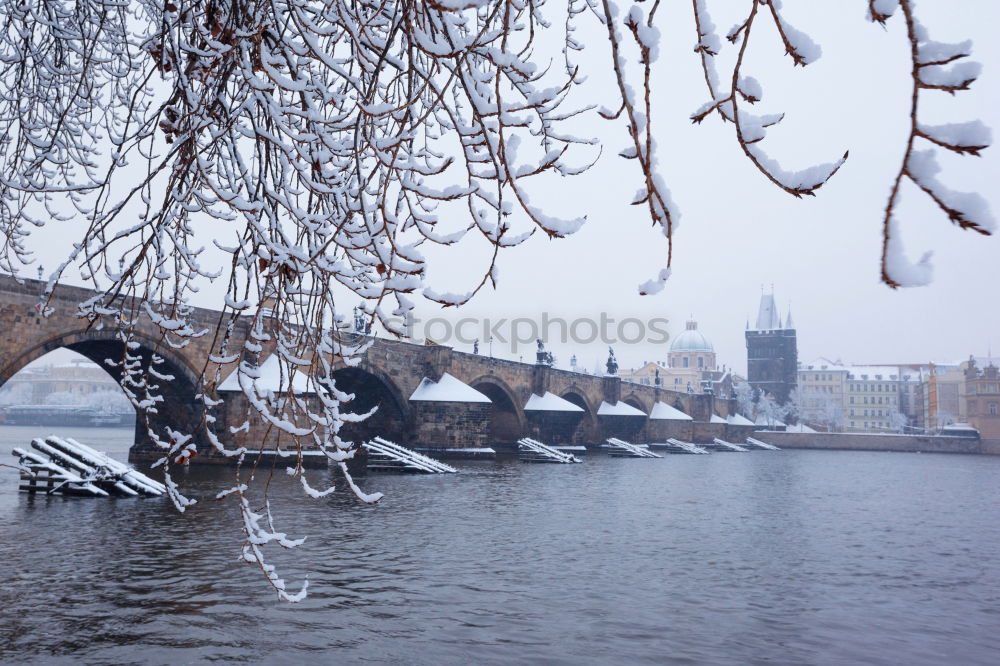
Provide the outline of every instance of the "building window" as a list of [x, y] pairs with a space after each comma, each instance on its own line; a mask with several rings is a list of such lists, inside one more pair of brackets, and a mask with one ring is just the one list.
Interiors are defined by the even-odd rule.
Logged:
[[699, 369], [703, 368], [704, 366], [704, 361], [703, 357], [698, 357], [697, 361], [697, 365]]
[[990, 403], [989, 406], [989, 413], [994, 416], [997, 415], [997, 404], [995, 403]]
[[682, 362], [682, 366], [685, 368], [689, 368], [689, 359], [688, 357], [684, 357]]

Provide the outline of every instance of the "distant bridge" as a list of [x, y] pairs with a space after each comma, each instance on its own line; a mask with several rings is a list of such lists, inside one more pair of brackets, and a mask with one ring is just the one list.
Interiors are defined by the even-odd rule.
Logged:
[[[527, 435], [550, 443], [596, 444], [611, 436], [639, 442], [662, 441], [671, 436], [688, 441], [711, 441], [714, 437], [741, 439], [754, 428], [725, 422], [735, 411], [735, 401], [708, 395], [690, 394], [621, 381], [619, 377], [597, 376], [455, 351], [447, 346], [415, 344], [377, 338], [356, 368], [341, 368], [332, 374], [339, 388], [357, 396], [349, 408], [361, 413], [378, 404], [375, 415], [363, 423], [347, 426], [342, 435], [355, 440], [377, 435], [410, 446], [458, 448], [490, 446], [515, 448], [518, 439]], [[54, 312], [45, 318], [37, 310], [44, 282], [0, 275], [0, 386], [30, 362], [55, 349], [70, 348], [114, 374], [104, 360], [122, 358], [122, 345], [112, 321], [94, 327], [78, 316], [78, 304], [98, 294], [80, 287], [58, 286], [49, 304]], [[211, 332], [178, 350], [165, 343], [159, 330], [143, 314], [135, 336], [144, 364], [155, 354], [165, 360], [159, 371], [175, 376], [174, 381], [161, 383], [160, 393], [166, 399], [153, 419], [183, 432], [197, 432], [200, 413], [195, 397], [202, 368], [217, 342], [213, 335], [223, 313], [194, 307], [190, 320]], [[224, 442], [240, 441], [252, 450], [267, 445], [263, 428], [252, 427], [248, 432], [231, 434], [229, 426], [243, 423], [246, 412], [243, 394], [233, 393], [219, 409], [213, 429]], [[447, 373], [486, 396], [490, 402], [421, 401], [409, 399], [424, 379], [438, 380]], [[551, 410], [551, 399], [540, 409], [525, 409], [532, 395], [543, 396], [550, 393], [576, 406], [580, 411]], [[230, 341], [229, 349], [241, 349], [251, 321], [242, 317]], [[137, 428], [133, 454], [138, 458], [153, 448], [144, 428]], [[688, 415], [691, 419], [659, 418], [665, 411], [659, 402]], [[198, 441], [202, 460], [212, 460], [202, 431]]]

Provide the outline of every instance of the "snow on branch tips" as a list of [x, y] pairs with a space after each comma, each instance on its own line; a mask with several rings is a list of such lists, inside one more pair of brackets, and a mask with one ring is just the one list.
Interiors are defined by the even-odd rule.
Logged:
[[929, 282], [931, 273], [930, 253], [926, 253], [917, 264], [910, 263], [902, 254], [899, 226], [895, 211], [901, 196], [901, 187], [906, 180], [918, 188], [957, 226], [985, 235], [992, 234], [996, 227], [996, 222], [985, 199], [978, 194], [954, 191], [937, 178], [941, 169], [937, 162], [936, 149], [943, 148], [960, 155], [977, 156], [992, 143], [992, 132], [978, 120], [938, 125], [924, 124], [920, 119], [920, 101], [924, 91], [943, 91], [951, 94], [968, 89], [982, 71], [978, 63], [963, 60], [971, 53], [971, 41], [950, 44], [931, 41], [928, 32], [915, 15], [913, 0], [871, 0], [870, 20], [884, 24], [898, 7], [902, 9], [912, 60], [912, 102], [910, 110], [910, 131], [900, 168], [893, 184], [883, 217], [883, 249], [881, 267], [881, 280], [891, 288], [921, 286]]
[[776, 160], [766, 154], [759, 144], [766, 138], [766, 129], [780, 123], [785, 114], [771, 114], [755, 115], [740, 108], [741, 101], [752, 106], [763, 99], [763, 87], [756, 78], [743, 72], [753, 26], [760, 16], [761, 6], [765, 6], [786, 53], [795, 65], [804, 66], [816, 61], [821, 56], [821, 49], [808, 35], [793, 26], [782, 12], [782, 0], [752, 0], [747, 19], [733, 27], [725, 36], [728, 41], [739, 46], [728, 89], [724, 89], [720, 81], [716, 65], [716, 57], [721, 49], [721, 42], [717, 36], [707, 8], [707, 0], [693, 0], [694, 21], [698, 36], [696, 51], [699, 55], [710, 99], [691, 115], [692, 122], [700, 123], [711, 114], [717, 113], [724, 122], [731, 122], [735, 126], [737, 142], [746, 156], [770, 182], [793, 196], [814, 195], [839, 169], [848, 158], [847, 152], [839, 159], [829, 163], [798, 170], [787, 170]]

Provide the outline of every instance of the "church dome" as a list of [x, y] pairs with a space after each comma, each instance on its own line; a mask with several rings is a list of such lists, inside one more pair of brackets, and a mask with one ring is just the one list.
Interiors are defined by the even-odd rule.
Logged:
[[688, 320], [686, 330], [676, 337], [671, 344], [670, 349], [671, 352], [714, 352], [714, 348], [710, 342], [697, 328], [697, 322]]

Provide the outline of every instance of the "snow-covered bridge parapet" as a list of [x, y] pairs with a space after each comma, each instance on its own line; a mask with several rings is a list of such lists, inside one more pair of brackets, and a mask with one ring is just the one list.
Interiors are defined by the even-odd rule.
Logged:
[[[735, 413], [735, 402], [708, 395], [692, 395], [621, 381], [618, 377], [598, 376], [455, 351], [448, 347], [376, 338], [356, 367], [339, 367], [333, 375], [339, 389], [357, 396], [349, 408], [357, 413], [379, 408], [369, 420], [346, 426], [342, 434], [346, 439], [367, 440], [377, 435], [406, 446], [458, 448], [487, 446], [516, 449], [519, 438], [531, 437], [549, 444], [597, 444], [612, 436], [638, 442], [664, 441], [671, 436], [684, 441], [710, 441], [715, 437], [741, 440], [742, 426], [729, 422]], [[114, 322], [92, 325], [79, 316], [79, 304], [96, 296], [96, 291], [58, 285], [50, 302], [51, 314], [42, 317], [39, 307], [44, 282], [0, 276], [0, 386], [28, 363], [57, 348], [70, 348], [115, 373], [105, 360], [122, 358], [123, 344], [117, 337]], [[169, 346], [154, 323], [141, 316], [135, 335], [144, 364], [155, 354], [165, 360], [159, 371], [174, 378], [160, 386], [164, 400], [155, 418], [179, 431], [199, 433], [201, 416], [195, 397], [207, 357], [218, 352], [215, 331], [222, 317], [218, 311], [194, 308], [190, 318], [192, 323], [210, 332], [179, 349]], [[223, 440], [255, 449], [270, 446], [275, 435], [265, 425], [244, 427], [247, 411], [244, 397], [235, 390], [217, 410], [213, 431]], [[138, 428], [133, 452], [139, 457], [155, 453], [144, 428]], [[233, 332], [229, 349], [241, 349], [250, 323], [242, 321]], [[212, 461], [204, 436], [198, 436], [199, 461]], [[259, 359], [266, 364], [267, 350]]]

